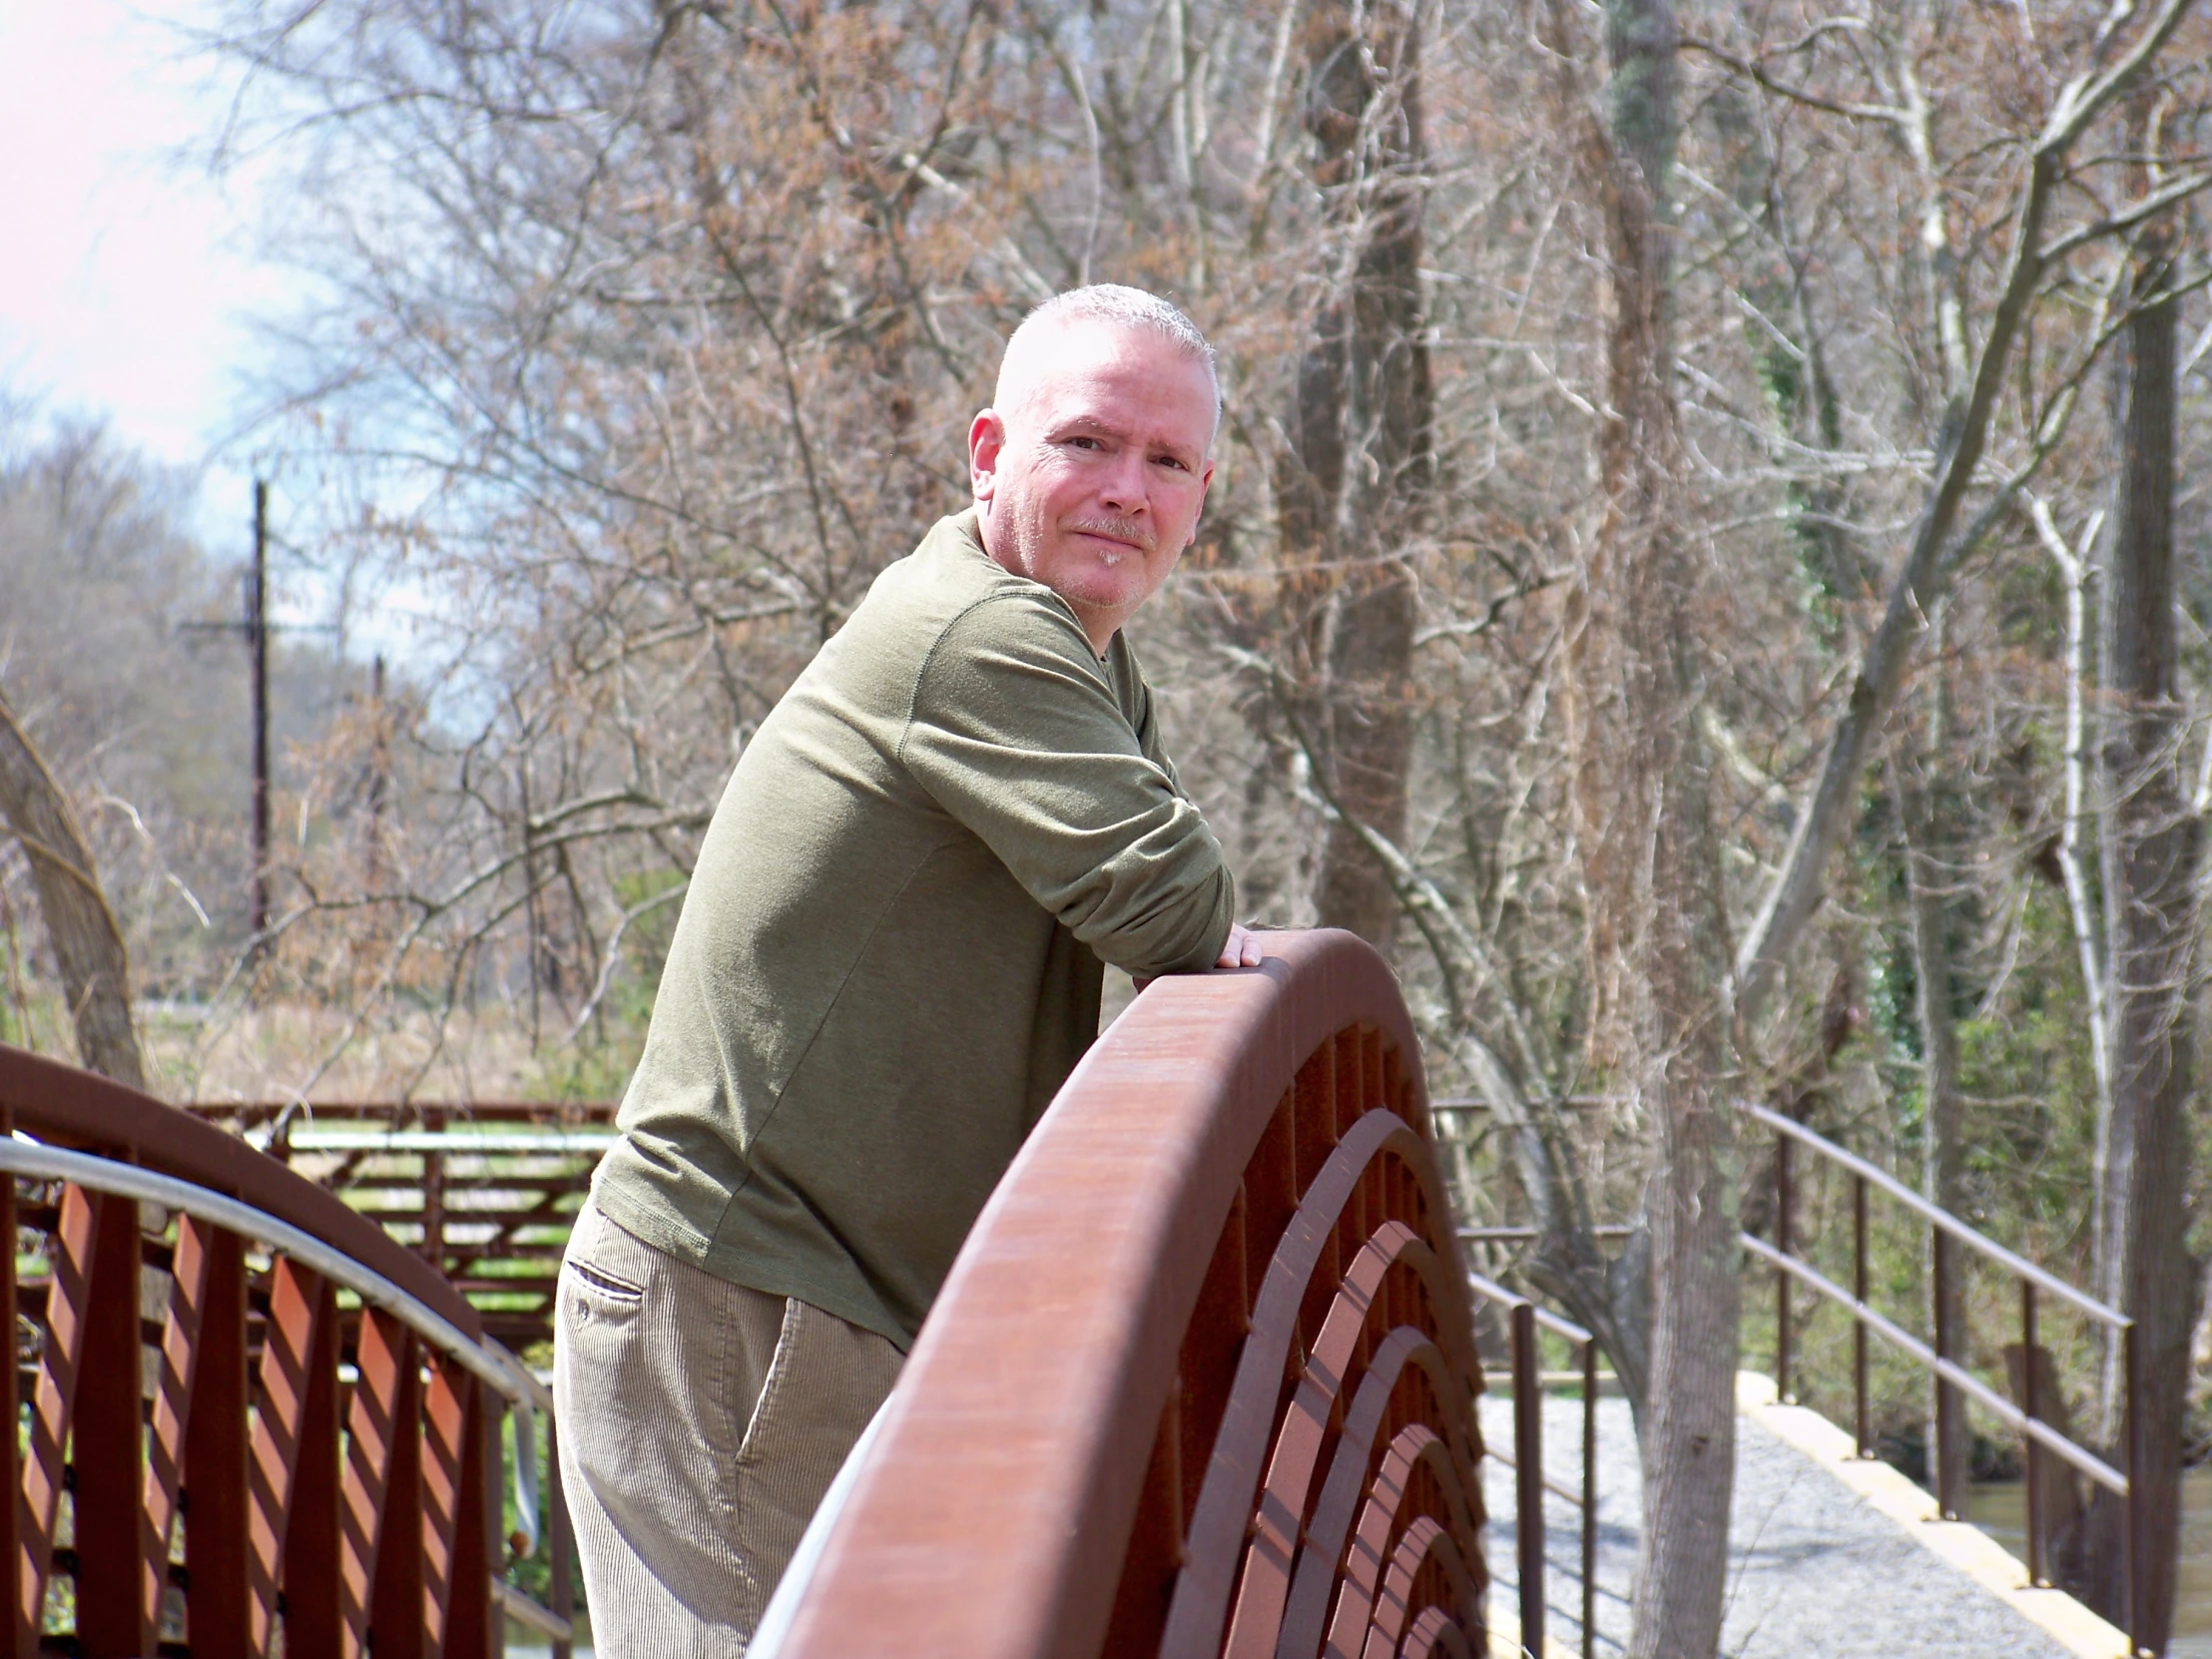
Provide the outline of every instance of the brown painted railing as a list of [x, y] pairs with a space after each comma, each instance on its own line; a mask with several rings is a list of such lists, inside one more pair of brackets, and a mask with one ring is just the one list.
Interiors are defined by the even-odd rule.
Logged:
[[485, 1335], [518, 1352], [550, 1340], [560, 1261], [600, 1152], [613, 1140], [613, 1104], [571, 1102], [324, 1102], [312, 1103], [194, 1103], [188, 1111], [237, 1133], [345, 1199], [402, 1243], [437, 1266], [477, 1312]]
[[[1945, 1518], [1960, 1518], [1965, 1496], [1951, 1473], [1963, 1466], [1962, 1400], [1968, 1396], [2021, 1436], [2025, 1465], [2027, 1571], [2031, 1585], [2046, 1586], [2042, 1516], [2038, 1512], [2042, 1455], [2053, 1455], [2123, 1501], [2123, 1596], [2131, 1644], [2147, 1620], [2137, 1598], [2143, 1519], [2134, 1475], [2140, 1422], [2135, 1325], [2125, 1316], [2004, 1248], [1873, 1164], [1764, 1105], [1744, 1103], [1745, 1115], [1776, 1133], [1774, 1242], [1743, 1234], [1743, 1247], [1776, 1270], [1776, 1385], [1779, 1398], [1789, 1400], [1793, 1357], [1792, 1281], [1849, 1311], [1854, 1321], [1854, 1421], [1859, 1455], [1872, 1456], [1867, 1344], [1870, 1331], [1930, 1372], [1937, 1444], [1931, 1448], [1938, 1508]], [[2125, 1412], [2121, 1438], [2123, 1470], [2043, 1420], [2037, 1327], [2039, 1299], [2045, 1299], [2119, 1334]], [[2024, 1398], [2015, 1405], [1957, 1364], [1964, 1352], [1964, 1333], [1950, 1329], [1948, 1289], [1960, 1245], [1993, 1264], [2018, 1283]], [[1870, 1192], [1878, 1192], [1928, 1226], [1931, 1256], [1930, 1343], [1925, 1343], [1868, 1305], [1868, 1205]], [[1851, 1179], [1853, 1284], [1847, 1292], [1795, 1254], [1796, 1191], [1792, 1147], [1800, 1145]]]
[[1414, 1036], [1388, 971], [1367, 946], [1344, 932], [1270, 934], [1263, 968], [1156, 982], [1100, 1039], [1033, 1134], [975, 1225], [882, 1415], [783, 1593], [759, 1651], [786, 1659], [890, 1655], [976, 1659], [1150, 1655], [1484, 1654], [1478, 1387], [1468, 1290], [1432, 1155]]
[[[1515, 1440], [1512, 1453], [1489, 1452], [1515, 1472], [1515, 1537], [1521, 1649], [1528, 1654], [1545, 1652], [1546, 1618], [1544, 1493], [1549, 1492], [1579, 1509], [1581, 1651], [1585, 1659], [1594, 1659], [1598, 1497], [1597, 1450], [1598, 1348], [1592, 1333], [1541, 1308], [1530, 1299], [1480, 1275], [1468, 1275], [1473, 1294], [1505, 1311]], [[1551, 1479], [1544, 1473], [1542, 1423], [1543, 1376], [1540, 1363], [1539, 1332], [1548, 1332], [1577, 1349], [1581, 1394], [1581, 1483], [1578, 1491]], [[1461, 1229], [1461, 1238], [1478, 1230]]]
[[[566, 1610], [542, 1609], [504, 1583], [502, 1418], [515, 1409], [518, 1481], [534, 1546], [536, 1471], [529, 1412], [552, 1401], [510, 1356], [483, 1341], [476, 1313], [430, 1266], [330, 1194], [215, 1126], [106, 1080], [0, 1045], [0, 1235], [18, 1243], [0, 1255], [0, 1306], [13, 1306], [36, 1331], [36, 1355], [0, 1369], [0, 1423], [29, 1422], [28, 1455], [0, 1433], [0, 1596], [16, 1656], [61, 1648], [95, 1658], [151, 1654], [330, 1656], [487, 1655], [501, 1651], [501, 1608], [566, 1643]], [[29, 1244], [42, 1269], [17, 1283], [18, 1257]]]

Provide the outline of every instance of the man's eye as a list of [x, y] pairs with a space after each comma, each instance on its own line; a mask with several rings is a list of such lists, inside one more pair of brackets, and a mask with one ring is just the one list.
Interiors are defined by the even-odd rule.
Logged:
[[1094, 437], [1077, 435], [1067, 440], [1071, 447], [1088, 450], [1098, 450], [1101, 446], [1099, 440]]
[[1154, 463], [1180, 470], [1189, 470], [1186, 464], [1177, 456], [1166, 454], [1154, 456]]

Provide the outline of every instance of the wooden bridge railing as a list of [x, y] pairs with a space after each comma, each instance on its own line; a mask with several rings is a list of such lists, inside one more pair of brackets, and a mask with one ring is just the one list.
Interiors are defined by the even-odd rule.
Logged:
[[553, 1304], [567, 1239], [602, 1151], [615, 1140], [613, 1103], [529, 1102], [322, 1101], [305, 1108], [297, 1103], [198, 1102], [184, 1109], [232, 1131], [344, 1199], [408, 1248], [436, 1266], [477, 1312], [484, 1334], [519, 1353], [552, 1340]]
[[879, 1420], [777, 1599], [755, 1659], [837, 1659], [887, 1654], [988, 1659], [1112, 1655], [1474, 1655], [1486, 1653], [1476, 1393], [1481, 1385], [1466, 1279], [1430, 1146], [1417, 1047], [1389, 972], [1349, 933], [1270, 934], [1263, 968], [1156, 982], [1110, 1029], [1070, 1079], [978, 1220]]
[[526, 1542], [535, 1544], [538, 1464], [531, 1414], [552, 1400], [506, 1351], [484, 1341], [476, 1313], [432, 1267], [334, 1196], [215, 1126], [101, 1078], [0, 1045], [0, 1305], [18, 1313], [16, 1364], [0, 1366], [0, 1423], [28, 1422], [28, 1452], [0, 1433], [0, 1596], [11, 1654], [70, 1651], [95, 1659], [127, 1655], [269, 1655], [297, 1659], [497, 1654], [504, 1610], [565, 1642], [568, 1622], [503, 1583], [501, 1423], [514, 1411], [518, 1505]]

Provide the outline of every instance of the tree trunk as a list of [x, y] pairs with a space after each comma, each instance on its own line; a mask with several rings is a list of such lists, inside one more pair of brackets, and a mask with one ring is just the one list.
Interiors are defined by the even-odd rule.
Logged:
[[65, 797], [4, 700], [0, 698], [0, 817], [22, 844], [32, 868], [46, 930], [55, 952], [74, 1021], [81, 1064], [133, 1088], [145, 1089], [144, 1067], [132, 1019], [129, 965], [122, 935], [97, 878], [93, 860]]
[[[1964, 1212], [1964, 1158], [1951, 942], [1957, 915], [1951, 867], [1959, 846], [1955, 806], [1943, 779], [1947, 727], [1944, 691], [1938, 666], [1926, 742], [1914, 777], [1900, 767], [1900, 809], [1905, 828], [1916, 988], [1917, 1021], [1921, 1035], [1924, 1084], [1923, 1195], [1954, 1215]], [[1963, 1401], [1954, 1389], [1935, 1388], [1927, 1427], [1930, 1476], [1935, 1492], [1945, 1502], [1966, 1490], [1967, 1450]], [[1956, 1357], [1964, 1331], [1963, 1272], [1936, 1275], [1933, 1260], [1925, 1264], [1932, 1292], [1940, 1278], [1946, 1288], [1942, 1306], [1932, 1311], [1949, 1337], [1944, 1352]], [[1937, 637], [1931, 651], [1940, 665], [1943, 612], [1939, 607], [1933, 622]], [[1930, 1249], [1950, 1248], [1954, 1266], [1963, 1268], [1955, 1248], [1931, 1229]]]
[[2196, 1273], [2186, 1251], [2192, 1057], [2189, 1027], [2198, 831], [2182, 774], [2186, 720], [2178, 685], [2173, 544], [2176, 301], [2169, 290], [2170, 255], [2163, 240], [2140, 259], [2133, 274], [2134, 309], [2126, 328], [2120, 417], [2121, 473], [2103, 598], [2101, 664], [2106, 717], [2100, 761], [2101, 842], [2113, 1106], [2102, 1161], [2101, 1230], [2096, 1242], [2098, 1293], [2136, 1322], [2140, 1391], [2137, 1412], [2127, 1412], [2119, 1354], [2109, 1357], [2100, 1397], [2102, 1434], [2117, 1458], [2132, 1450], [2142, 1524], [2132, 1608], [2122, 1605], [2120, 1559], [2125, 1507], [2100, 1493], [2092, 1526], [2091, 1597], [2100, 1610], [2134, 1632], [2138, 1646], [2162, 1652], [2170, 1626], [2177, 1559], [2181, 1439]]
[[[1310, 18], [1307, 42], [1312, 85], [1307, 120], [1316, 142], [1315, 179], [1344, 238], [1344, 260], [1299, 365], [1287, 454], [1277, 480], [1286, 563], [1297, 571], [1285, 594], [1317, 694], [1313, 710], [1342, 814], [1403, 844], [1412, 718], [1411, 662], [1416, 599], [1409, 544], [1422, 528], [1433, 483], [1431, 440], [1433, 396], [1419, 281], [1424, 159], [1418, 95], [1418, 12], [1397, 0], [1367, 8], [1332, 0]], [[1319, 921], [1350, 928], [1389, 956], [1399, 907], [1392, 882], [1353, 827], [1339, 820], [1328, 830], [1315, 885]]]
[[1688, 467], [1672, 375], [1668, 179], [1675, 137], [1675, 26], [1668, 0], [1608, 0], [1606, 122], [1585, 141], [1586, 164], [1603, 203], [1609, 273], [1606, 410], [1600, 445], [1606, 511], [1568, 608], [1566, 636], [1576, 834], [1583, 850], [1601, 1043], [1653, 1129], [1645, 1205], [1649, 1231], [1649, 1370], [1643, 1423], [1644, 1512], [1630, 1652], [1639, 1659], [1707, 1659], [1717, 1651], [1723, 1610], [1733, 1472], [1739, 1299], [1737, 1217], [1725, 999], [1728, 957], [1706, 746], [1696, 716], [1703, 694], [1704, 560], [1689, 531]]

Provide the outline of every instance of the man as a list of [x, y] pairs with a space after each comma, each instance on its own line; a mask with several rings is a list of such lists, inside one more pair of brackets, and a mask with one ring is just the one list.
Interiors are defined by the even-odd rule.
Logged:
[[891, 565], [747, 746], [707, 833], [672, 945], [642, 1058], [565, 1262], [555, 1330], [562, 1462], [599, 1649], [620, 1658], [741, 1653], [823, 1492], [885, 1393], [972, 1221], [1022, 1140], [1096, 1033], [1103, 960], [1142, 976], [1259, 963], [1258, 940], [1233, 923], [1234, 887], [1219, 846], [1161, 749], [1152, 697], [1121, 629], [1196, 536], [1220, 406], [1211, 350], [1187, 316], [1149, 293], [1105, 285], [1063, 294], [1030, 314], [1007, 345], [994, 400], [968, 432], [974, 509], [936, 525], [912, 555]]

